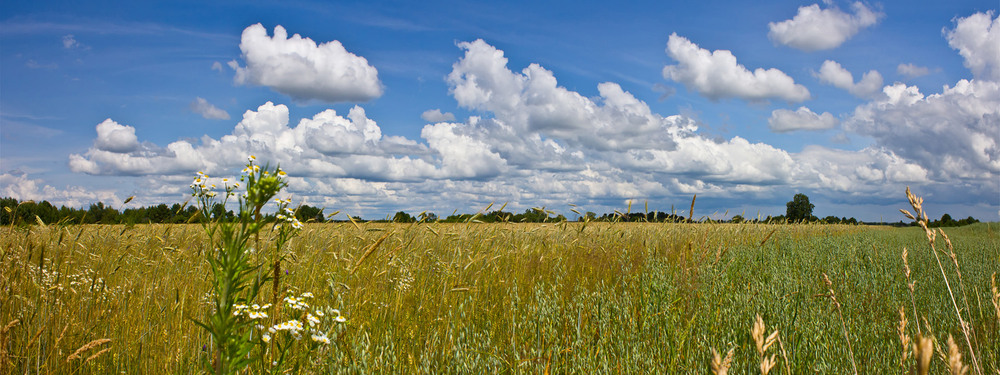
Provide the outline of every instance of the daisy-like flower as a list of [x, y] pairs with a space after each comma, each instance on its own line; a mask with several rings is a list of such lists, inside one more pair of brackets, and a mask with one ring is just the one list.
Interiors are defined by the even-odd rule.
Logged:
[[339, 315], [333, 320], [339, 323], [341, 323], [346, 322], [346, 318], [344, 316], [340, 315]]
[[330, 342], [329, 338], [327, 337], [325, 333], [319, 332], [321, 333], [312, 333], [311, 337], [313, 341], [318, 342], [325, 344], [329, 344]]
[[266, 343], [269, 343], [271, 340], [271, 335], [268, 333], [263, 333], [261, 337], [262, 341]]
[[315, 325], [320, 323], [320, 321], [317, 317], [310, 313], [307, 313], [306, 318], [306, 319], [310, 325], [311, 326], [315, 326]]
[[248, 158], [248, 162], [252, 162], [251, 163], [257, 158], [254, 155], [249, 155]]

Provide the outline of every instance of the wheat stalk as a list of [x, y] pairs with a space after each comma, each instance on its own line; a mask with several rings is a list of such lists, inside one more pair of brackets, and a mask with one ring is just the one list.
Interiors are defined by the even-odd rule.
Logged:
[[106, 339], [100, 339], [94, 340], [84, 345], [79, 348], [66, 358], [67, 363], [75, 359], [79, 359], [81, 354], [86, 351], [95, 347], [102, 345], [113, 340], [110, 339], [104, 338]]
[[84, 360], [83, 364], [85, 364], [95, 359], [106, 352], [110, 351], [111, 349], [110, 347], [102, 350], [92, 355], [86, 359]]

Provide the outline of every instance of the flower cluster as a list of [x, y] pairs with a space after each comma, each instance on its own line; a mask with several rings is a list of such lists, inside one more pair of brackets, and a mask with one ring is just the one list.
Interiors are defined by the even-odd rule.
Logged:
[[[288, 309], [301, 311], [301, 313], [292, 313], [293, 317], [297, 316], [301, 319], [292, 319], [269, 327], [266, 331], [261, 334], [261, 340], [266, 343], [271, 341], [273, 337], [282, 331], [288, 332], [296, 341], [302, 340], [304, 332], [307, 332], [313, 342], [324, 344], [329, 344], [330, 340], [326, 332], [321, 329], [325, 317], [330, 313], [336, 316], [330, 320], [337, 323], [347, 322], [338, 309], [325, 308], [327, 309], [312, 308], [306, 300], [315, 297], [312, 293], [306, 292], [296, 296], [291, 296], [285, 297], [284, 301]], [[308, 324], [308, 330], [303, 323], [303, 320]], [[262, 326], [257, 327], [263, 330]]]
[[[198, 171], [190, 187], [193, 191], [192, 196], [203, 198], [215, 198], [217, 195], [215, 184], [210, 183], [210, 176], [200, 171]], [[221, 180], [227, 197], [233, 195], [235, 190], [239, 188], [240, 184], [237, 182], [231, 184], [229, 178], [222, 178]]]
[[288, 223], [296, 230], [302, 229], [303, 225], [300, 220], [295, 217], [295, 211], [288, 207], [291, 202], [291, 198], [286, 198], [285, 200], [275, 199], [279, 209], [276, 217], [279, 222], [283, 222]]
[[305, 299], [314, 297], [311, 292], [305, 292], [298, 297], [290, 296], [285, 297], [284, 300], [288, 308], [299, 310], [305, 310], [309, 308], [309, 304], [305, 300]]
[[202, 197], [207, 197], [212, 198], [217, 195], [215, 191], [216, 185], [208, 183], [209, 176], [200, 171], [196, 175], [196, 176], [193, 182], [190, 186], [193, 191], [193, 196]]
[[272, 306], [268, 304], [261, 306], [254, 304], [250, 306], [243, 304], [239, 304], [234, 306], [233, 307], [233, 316], [246, 316], [251, 319], [254, 320], [266, 318], [268, 317], [266, 310]]

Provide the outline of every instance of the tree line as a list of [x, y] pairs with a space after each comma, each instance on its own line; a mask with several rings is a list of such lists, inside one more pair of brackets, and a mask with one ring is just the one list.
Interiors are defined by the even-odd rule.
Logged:
[[[88, 208], [56, 207], [47, 201], [20, 201], [14, 198], [0, 198], [0, 225], [31, 224], [40, 220], [45, 223], [86, 224], [142, 224], [165, 223], [189, 223], [208, 219], [201, 216], [196, 206], [178, 203], [171, 205], [161, 204], [142, 207], [116, 208], [100, 202], [92, 204]], [[599, 222], [637, 222], [682, 223], [704, 222], [723, 223], [808, 223], [831, 224], [864, 224], [854, 218], [830, 216], [819, 218], [812, 215], [813, 206], [803, 194], [789, 202], [786, 215], [770, 216], [763, 218], [745, 218], [738, 214], [727, 220], [704, 219], [700, 221], [672, 213], [657, 211], [624, 213], [616, 211], [599, 215], [593, 212], [580, 213], [576, 221]], [[378, 220], [365, 220], [357, 216], [346, 219], [337, 219], [324, 215], [324, 208], [302, 205], [296, 209], [296, 218], [303, 222], [393, 222], [400, 223], [433, 222], [458, 223], [471, 222], [494, 223], [536, 223], [569, 221], [565, 216], [542, 208], [530, 208], [520, 213], [496, 210], [481, 214], [454, 214], [441, 218], [433, 212], [422, 212], [415, 215], [402, 211]], [[940, 219], [928, 223], [932, 227], [950, 227], [979, 223], [974, 217], [957, 220], [945, 213]], [[236, 214], [218, 202], [211, 208], [211, 220], [235, 220]], [[915, 225], [901, 221], [887, 225], [902, 226]], [[264, 221], [275, 221], [273, 215], [266, 215]]]

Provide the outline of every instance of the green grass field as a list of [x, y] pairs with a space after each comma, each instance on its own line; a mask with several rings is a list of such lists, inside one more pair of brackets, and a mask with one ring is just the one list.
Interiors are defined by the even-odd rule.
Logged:
[[[903, 334], [915, 341], [919, 332], [935, 339], [930, 373], [947, 373], [947, 337], [953, 335], [966, 365], [973, 363], [954, 307], [968, 320], [972, 348], [985, 375], [1000, 372], [1000, 315], [993, 275], [1000, 270], [1000, 241], [996, 222], [948, 229], [961, 277], [945, 251], [939, 255], [956, 299], [954, 306], [923, 229], [828, 225], [582, 223], [546, 224], [346, 224], [310, 224], [288, 243], [281, 282], [291, 293], [314, 292], [314, 303], [339, 309], [347, 320], [330, 335], [331, 343], [312, 351], [300, 371], [308, 373], [712, 373], [712, 348], [723, 354], [734, 348], [730, 374], [759, 374], [761, 360], [750, 332], [756, 315], [762, 316], [768, 334], [777, 329], [778, 341], [766, 352], [778, 362], [771, 373], [852, 373], [852, 357], [860, 374], [906, 374], [915, 361], [911, 352], [905, 361], [899, 328], [901, 307], [909, 320]], [[3, 374], [199, 373], [212, 345], [209, 335], [190, 319], [202, 319], [210, 309], [211, 278], [204, 252], [211, 250], [199, 225], [63, 226], [0, 228], [0, 318]], [[902, 253], [906, 247], [915, 288], [911, 298]], [[273, 239], [264, 235], [259, 246], [264, 249]], [[261, 295], [261, 304], [273, 300], [269, 291]], [[829, 296], [831, 287], [841, 310]], [[937, 248], [946, 251], [939, 236]]]

